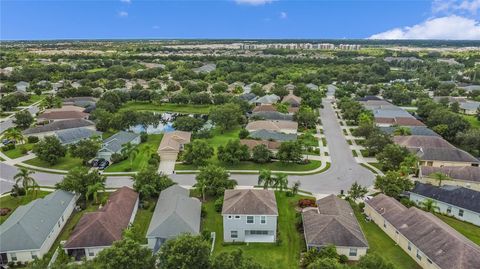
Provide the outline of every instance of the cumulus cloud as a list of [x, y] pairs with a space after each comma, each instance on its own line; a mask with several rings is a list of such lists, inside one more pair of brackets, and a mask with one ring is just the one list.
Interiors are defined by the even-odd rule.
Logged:
[[131, 2], [131, 0], [120, 0], [120, 2], [125, 3], [126, 3], [130, 4]]
[[286, 19], [287, 17], [287, 13], [282, 11], [281, 13], [280, 11], [280, 18], [282, 19]]
[[454, 14], [454, 13], [471, 14], [476, 15], [480, 7], [480, 0], [434, 0], [432, 3], [432, 9], [433, 13], [437, 13]]
[[119, 13], [118, 11], [118, 16], [123, 17], [127, 17], [128, 16], [128, 12], [124, 11], [120, 11]]
[[250, 5], [257, 6], [267, 4], [272, 2], [275, 0], [236, 0], [234, 1], [238, 4]]
[[480, 22], [475, 20], [455, 15], [429, 19], [428, 20], [417, 25], [392, 29], [381, 33], [375, 34], [369, 37], [371, 39], [438, 39], [461, 40], [480, 40]]

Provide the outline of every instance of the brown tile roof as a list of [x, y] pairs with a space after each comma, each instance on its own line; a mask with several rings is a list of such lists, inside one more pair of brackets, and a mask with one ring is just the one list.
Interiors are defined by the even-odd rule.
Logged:
[[261, 120], [257, 121], [249, 122], [245, 128], [245, 129], [250, 130], [259, 130], [261, 129], [275, 131], [279, 131], [282, 129], [286, 129], [297, 130], [298, 128], [298, 123], [293, 121], [277, 120]]
[[83, 112], [73, 111], [56, 111], [58, 112], [53, 112], [45, 113], [45, 112], [38, 116], [38, 118], [42, 119], [51, 120], [70, 119], [87, 119], [89, 114]]
[[277, 111], [275, 107], [271, 104], [263, 104], [255, 107], [252, 111], [253, 112], [273, 112]]
[[104, 207], [95, 212], [89, 213], [85, 213], [77, 224], [70, 237], [64, 246], [66, 248], [80, 248], [98, 246], [108, 246], [112, 245], [114, 241], [120, 240], [122, 237], [123, 230], [128, 227], [130, 219], [135, 208], [138, 197], [138, 193], [127, 187], [122, 187], [110, 195], [109, 199]]
[[281, 142], [265, 140], [244, 139], [242, 139], [241, 141], [240, 139], [240, 144], [245, 145], [251, 150], [256, 146], [262, 144], [266, 146], [267, 146], [268, 149], [273, 150], [280, 148]]
[[191, 138], [191, 134], [190, 132], [180, 131], [175, 131], [171, 132], [165, 133], [159, 146], [158, 150], [159, 152], [166, 151], [180, 151], [182, 145], [190, 142]]
[[421, 166], [421, 171], [422, 175], [427, 177], [431, 174], [438, 172], [442, 173], [453, 179], [458, 180], [473, 181], [480, 182], [480, 167], [468, 166], [447, 166], [441, 167], [425, 166]]
[[292, 93], [290, 93], [282, 98], [282, 104], [283, 102], [291, 104], [299, 105], [301, 102], [302, 98], [297, 96]]
[[383, 194], [380, 194], [365, 202], [379, 213], [404, 236], [417, 247], [437, 265], [441, 268], [469, 269], [473, 268], [477, 268], [480, 263], [480, 247], [466, 238], [455, 230], [430, 213], [421, 210], [415, 207], [407, 208], [394, 199]]
[[425, 126], [425, 124], [414, 118], [404, 117], [396, 117], [395, 120], [395, 124], [401, 126]]
[[325, 246], [331, 244], [336, 246], [351, 247], [368, 247], [368, 243], [359, 225], [351, 207], [346, 201], [332, 194], [317, 201], [318, 208], [305, 208], [302, 213], [305, 237], [307, 245], [320, 246]]
[[375, 119], [375, 123], [380, 124], [393, 124], [391, 125], [395, 124], [395, 122], [394, 118], [390, 118], [376, 117]]
[[404, 146], [408, 148], [455, 148], [448, 142], [441, 137], [433, 136], [428, 136], [412, 135], [410, 136], [394, 136], [393, 140], [396, 144]]
[[222, 211], [222, 214], [263, 215], [274, 215], [278, 216], [278, 212], [277, 205], [274, 192], [272, 190], [254, 189], [238, 189], [234, 190], [226, 190], [224, 195], [224, 199]]

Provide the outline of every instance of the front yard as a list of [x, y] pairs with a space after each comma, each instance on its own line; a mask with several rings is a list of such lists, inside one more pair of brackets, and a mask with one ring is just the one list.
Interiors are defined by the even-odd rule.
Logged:
[[3, 196], [5, 197], [0, 198], [0, 207], [3, 208], [8, 208], [12, 210], [5, 216], [0, 216], [0, 224], [1, 224], [13, 213], [15, 209], [22, 205], [28, 204], [30, 202], [38, 198], [42, 198], [52, 192], [44, 191], [38, 191], [36, 195], [34, 191], [29, 191], [27, 195], [19, 197], [13, 197], [9, 195]]
[[28, 151], [32, 150], [34, 144], [28, 143], [24, 144], [17, 144], [15, 148], [11, 150], [5, 151], [2, 152], [7, 156], [12, 159], [18, 158], [24, 156], [28, 154]]
[[118, 163], [115, 163], [106, 168], [105, 172], [120, 172], [139, 171], [147, 167], [151, 154], [155, 153], [158, 149], [158, 148], [164, 134], [149, 134], [146, 142], [142, 143], [137, 146], [138, 150], [138, 154], [134, 158], [132, 162], [129, 158]]
[[59, 162], [55, 165], [51, 165], [45, 161], [41, 160], [37, 157], [26, 161], [24, 163], [43, 168], [53, 169], [60, 170], [65, 170], [67, 171], [73, 169], [73, 168], [83, 166], [83, 163], [81, 159], [72, 157], [69, 153], [64, 157], [60, 158]]
[[222, 251], [231, 251], [234, 249], [239, 248], [243, 250], [245, 256], [263, 265], [268, 268], [275, 266], [275, 268], [282, 269], [299, 268], [300, 253], [305, 250], [305, 244], [303, 235], [298, 231], [296, 226], [297, 222], [297, 214], [295, 207], [298, 200], [302, 196], [291, 197], [287, 197], [284, 192], [275, 192], [279, 212], [278, 225], [279, 244], [273, 243], [253, 243], [238, 245], [223, 245], [223, 222], [221, 214], [215, 211], [214, 206], [214, 201], [208, 201], [203, 204], [206, 210], [206, 217], [202, 219], [202, 231], [212, 231], [216, 233], [215, 247], [213, 255], [217, 255]]
[[123, 105], [120, 110], [141, 111], [169, 112], [173, 112], [193, 114], [208, 114], [212, 105], [199, 105], [183, 104], [179, 104], [167, 103], [157, 104], [146, 102], [134, 102], [130, 101]]
[[[220, 162], [215, 158], [211, 163], [221, 166], [228, 170], [247, 170], [258, 171], [264, 169], [276, 171], [291, 171], [295, 172], [306, 171], [310, 171], [315, 169], [321, 166], [321, 161], [313, 160], [306, 164], [288, 163], [277, 161], [272, 162], [263, 164], [259, 164], [254, 162], [248, 161], [244, 161], [237, 164], [232, 165], [226, 164]], [[188, 164], [176, 164], [174, 169], [180, 171], [185, 170], [196, 170], [200, 168], [196, 166]]]

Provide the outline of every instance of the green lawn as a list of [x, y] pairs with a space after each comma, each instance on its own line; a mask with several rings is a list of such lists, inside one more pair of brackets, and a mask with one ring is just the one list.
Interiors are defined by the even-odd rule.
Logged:
[[205, 218], [202, 221], [202, 230], [213, 231], [216, 233], [215, 249], [213, 255], [217, 255], [223, 251], [231, 251], [237, 248], [241, 248], [246, 256], [268, 268], [288, 269], [299, 267], [300, 253], [305, 250], [305, 243], [302, 234], [296, 229], [297, 217], [297, 213], [295, 209], [296, 202], [301, 198], [300, 196], [292, 197], [286, 197], [285, 193], [276, 192], [277, 206], [279, 211], [278, 224], [280, 244], [270, 243], [251, 243], [247, 245], [223, 245], [223, 227], [222, 216], [214, 208], [214, 201], [209, 201], [204, 204], [207, 213]]
[[93, 68], [95, 69], [90, 69], [85, 72], [89, 73], [93, 73], [98, 72], [105, 71], [108, 69], [106, 68]]
[[298, 140], [302, 141], [305, 146], [310, 147], [318, 147], [319, 145], [317, 138], [313, 136], [315, 133], [316, 132], [308, 131], [306, 133], [299, 136], [298, 139]]
[[76, 167], [79, 167], [83, 165], [82, 160], [78, 158], [71, 157], [69, 153], [64, 157], [60, 158], [59, 162], [55, 165], [51, 165], [45, 161], [41, 160], [37, 157], [36, 158], [25, 161], [24, 163], [44, 168], [54, 169], [61, 170], [70, 170]]
[[439, 214], [435, 214], [435, 215], [450, 226], [469, 239], [475, 243], [479, 245], [480, 245], [480, 227], [463, 221], [457, 219], [452, 217]]
[[[264, 164], [260, 164], [249, 161], [244, 161], [239, 163], [235, 165], [231, 165], [222, 163], [215, 159], [212, 163], [219, 165], [223, 167], [228, 170], [256, 170], [256, 171], [264, 169], [279, 171], [308, 171], [313, 170], [321, 166], [321, 161], [313, 160], [306, 164], [286, 163], [276, 161]], [[182, 164], [175, 164], [175, 170], [197, 170], [200, 168], [194, 165]]]
[[151, 154], [156, 152], [163, 136], [163, 134], [149, 134], [147, 141], [137, 146], [138, 150], [139, 150], [132, 163], [129, 158], [118, 163], [112, 164], [111, 166], [107, 167], [106, 172], [121, 172], [138, 171], [143, 169], [148, 166], [148, 161], [150, 158]]
[[36, 195], [36, 197], [34, 192], [30, 191], [27, 195], [19, 197], [13, 197], [9, 195], [0, 198], [0, 207], [3, 208], [10, 208], [12, 211], [8, 214], [5, 216], [0, 216], [0, 224], [2, 224], [14, 211], [18, 206], [27, 204], [33, 200], [38, 199], [36, 198], [41, 198], [49, 194], [51, 192], [43, 191], [38, 191]]
[[195, 114], [208, 114], [212, 105], [201, 105], [179, 104], [165, 103], [161, 104], [157, 104], [145, 102], [128, 102], [121, 107], [120, 111], [124, 110], [145, 111], [169, 112], [173, 112]]
[[471, 115], [462, 115], [471, 125], [474, 128], [480, 128], [480, 122], [475, 116]]
[[372, 221], [368, 222], [365, 220], [365, 216], [361, 214], [359, 207], [355, 204], [351, 203], [353, 209], [359, 223], [364, 233], [369, 244], [369, 253], [376, 253], [381, 256], [385, 259], [390, 261], [395, 265], [397, 269], [414, 269], [421, 268], [413, 259], [398, 246], [395, 243], [386, 233]]
[[146, 235], [151, 219], [153, 215], [157, 200], [156, 199], [152, 199], [148, 201], [148, 207], [146, 208], [139, 208], [137, 211], [133, 225], [138, 233], [140, 236], [141, 234], [142, 241], [139, 243], [146, 244], [147, 242]]
[[28, 154], [24, 150], [28, 151], [32, 150], [34, 144], [30, 144], [26, 143], [28, 144], [20, 144], [16, 145], [15, 149], [10, 150], [2, 152], [5, 154], [5, 155], [12, 159], [18, 158], [24, 156]]
[[30, 94], [30, 96], [29, 100], [25, 102], [22, 102], [18, 105], [21, 106], [28, 106], [45, 98], [46, 95], [42, 95]]

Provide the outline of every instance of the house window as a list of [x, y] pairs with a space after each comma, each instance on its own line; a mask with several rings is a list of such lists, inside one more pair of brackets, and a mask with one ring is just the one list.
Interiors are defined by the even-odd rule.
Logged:
[[254, 216], [247, 216], [247, 224], [253, 224], [254, 222]]
[[408, 246], [407, 247], [410, 252], [412, 248], [412, 245], [409, 241], [408, 243]]
[[12, 261], [17, 261], [17, 258], [16, 253], [11, 253], [10, 256]]
[[251, 235], [268, 235], [268, 231], [266, 230], [251, 230], [247, 232]]
[[91, 257], [95, 255], [94, 251], [93, 251], [89, 249], [88, 251], [88, 255]]
[[447, 214], [451, 214], [452, 208], [453, 207], [449, 206], [446, 211]]
[[231, 238], [238, 238], [238, 231], [231, 231]]
[[349, 252], [349, 256], [357, 256], [357, 248], [350, 248]]
[[35, 252], [31, 252], [31, 255], [32, 259], [35, 259], [33, 260], [37, 259], [37, 256]]
[[235, 219], [240, 219], [240, 216], [235, 216]]
[[229, 214], [228, 219], [232, 219], [232, 216], [230, 215]]
[[422, 258], [420, 251], [417, 249], [416, 255], [417, 259], [421, 260]]
[[461, 217], [463, 217], [464, 213], [464, 210], [463, 209], [459, 209], [459, 211], [458, 215]]
[[266, 224], [266, 216], [261, 216], [260, 219], [260, 223], [262, 224]]

